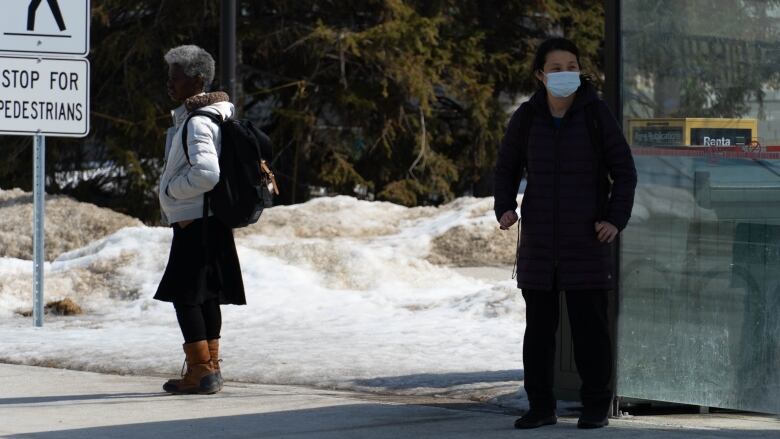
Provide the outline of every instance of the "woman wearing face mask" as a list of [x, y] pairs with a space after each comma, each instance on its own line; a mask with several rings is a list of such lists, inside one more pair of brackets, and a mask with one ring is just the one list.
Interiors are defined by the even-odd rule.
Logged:
[[[552, 392], [555, 351], [555, 335], [558, 325], [560, 292], [564, 291], [571, 325], [576, 366], [582, 380], [581, 397], [584, 409], [578, 423], [579, 428], [598, 428], [608, 424], [608, 414], [612, 398], [611, 379], [613, 360], [607, 315], [607, 292], [614, 288], [614, 268], [609, 245], [627, 224], [631, 213], [636, 183], [636, 172], [630, 150], [618, 124], [591, 84], [580, 73], [579, 51], [571, 41], [556, 37], [539, 45], [533, 65], [533, 72], [540, 89], [512, 115], [499, 152], [495, 172], [495, 212], [501, 229], [506, 230], [518, 221], [516, 197], [522, 176], [528, 180], [521, 207], [521, 238], [517, 258], [517, 281], [526, 302], [526, 328], [523, 347], [524, 385], [531, 409], [514, 424], [516, 428], [534, 428], [557, 423], [556, 402]], [[612, 179], [611, 192], [606, 178]]]

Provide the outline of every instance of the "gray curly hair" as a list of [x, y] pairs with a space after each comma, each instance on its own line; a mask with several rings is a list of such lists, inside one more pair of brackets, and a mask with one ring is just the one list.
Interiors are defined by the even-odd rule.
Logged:
[[210, 85], [214, 79], [215, 69], [215, 62], [213, 58], [207, 51], [200, 47], [195, 45], [183, 45], [170, 49], [163, 57], [170, 67], [175, 64], [180, 66], [185, 74], [191, 78], [201, 76], [204, 83], [204, 90], [208, 91]]

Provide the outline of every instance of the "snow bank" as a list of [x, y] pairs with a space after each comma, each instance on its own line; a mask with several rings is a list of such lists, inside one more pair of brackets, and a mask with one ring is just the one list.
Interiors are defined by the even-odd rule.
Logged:
[[[296, 384], [410, 394], [440, 394], [523, 405], [516, 392], [522, 373], [521, 351], [525, 307], [507, 267], [504, 277], [484, 278], [449, 266], [481, 263], [500, 264], [501, 239], [505, 240], [513, 257], [516, 231], [493, 235], [496, 228], [491, 199], [463, 198], [444, 206], [409, 209], [388, 203], [366, 202], [347, 197], [317, 199], [301, 205], [270, 208], [257, 225], [237, 231], [236, 239], [250, 305], [223, 307], [223, 364], [225, 379], [269, 383]], [[126, 227], [67, 252], [46, 264], [45, 300], [73, 299], [85, 314], [67, 317], [47, 316], [44, 328], [32, 328], [31, 320], [17, 313], [30, 307], [31, 262], [18, 258], [0, 257], [0, 361], [47, 365], [105, 372], [177, 375], [182, 361], [181, 343], [172, 306], [152, 299], [166, 263], [172, 234], [170, 229], [140, 226]]]

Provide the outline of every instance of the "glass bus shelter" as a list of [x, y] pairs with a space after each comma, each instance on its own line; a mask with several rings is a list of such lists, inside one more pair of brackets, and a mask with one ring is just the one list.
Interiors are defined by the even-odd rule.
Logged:
[[620, 282], [617, 304], [616, 345], [616, 393], [623, 397], [780, 414], [780, 2], [761, 0], [614, 0], [607, 2], [607, 87], [604, 93], [621, 121], [634, 155], [639, 178], [632, 219], [622, 236], [619, 250]]

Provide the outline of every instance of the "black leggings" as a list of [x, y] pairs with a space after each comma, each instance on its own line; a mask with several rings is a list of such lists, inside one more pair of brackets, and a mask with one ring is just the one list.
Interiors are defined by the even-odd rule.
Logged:
[[186, 344], [204, 340], [219, 339], [222, 322], [220, 306], [218, 300], [214, 299], [199, 305], [183, 304], [174, 302], [174, 306], [176, 311], [177, 319], [183, 335]]

